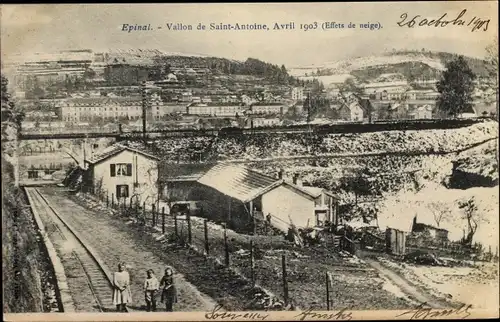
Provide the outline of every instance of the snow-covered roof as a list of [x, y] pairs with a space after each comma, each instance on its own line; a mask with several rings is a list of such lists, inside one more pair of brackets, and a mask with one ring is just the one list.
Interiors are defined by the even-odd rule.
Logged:
[[88, 163], [92, 164], [96, 164], [101, 162], [125, 150], [126, 150], [138, 153], [143, 155], [148, 158], [156, 160], [161, 160], [159, 158], [155, 156], [143, 151], [118, 144], [115, 144], [103, 150], [99, 153], [98, 154], [94, 154], [90, 159], [84, 160]]
[[378, 82], [366, 84], [363, 86], [366, 88], [373, 88], [386, 87], [390, 87], [407, 86], [408, 85], [407, 81], [391, 81], [389, 82]]
[[268, 188], [277, 184], [279, 180], [249, 169], [243, 166], [226, 163], [222, 163], [215, 166], [202, 176], [198, 181], [198, 182], [214, 189], [225, 195], [243, 202], [248, 202], [263, 192]]

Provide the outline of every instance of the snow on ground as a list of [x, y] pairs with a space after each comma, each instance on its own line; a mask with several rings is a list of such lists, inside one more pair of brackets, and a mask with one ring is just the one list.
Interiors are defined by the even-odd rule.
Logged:
[[406, 279], [415, 285], [424, 288], [431, 294], [438, 297], [443, 297], [449, 300], [471, 305], [476, 309], [496, 309], [499, 301], [499, 286], [498, 263], [482, 263], [474, 265], [470, 267], [441, 267], [405, 264], [382, 258], [377, 258], [383, 265], [396, 271], [403, 275]]
[[302, 80], [310, 80], [317, 79], [321, 82], [326, 86], [330, 85], [331, 84], [340, 84], [346, 82], [344, 81], [350, 78], [353, 78], [353, 76], [349, 74], [335, 74], [337, 75], [319, 76], [306, 76], [298, 77]]
[[[458, 267], [440, 267], [418, 266], [407, 265], [408, 269], [412, 270], [415, 275], [428, 286], [444, 294], [451, 294], [453, 299], [462, 303], [470, 304], [477, 309], [489, 309], [496, 308], [499, 301], [498, 266], [496, 268], [493, 264], [489, 263], [482, 268]], [[477, 295], [483, 294], [482, 297]]]
[[353, 70], [361, 69], [373, 66], [396, 64], [407, 62], [420, 62], [426, 64], [431, 67], [438, 70], [444, 70], [445, 68], [440, 59], [433, 59], [421, 54], [415, 53], [416, 54], [398, 55], [383, 55], [362, 57], [344, 60], [309, 66], [290, 68], [289, 73], [294, 76], [301, 76], [307, 73], [315, 72], [318, 69], [331, 69], [337, 74], [348, 73]]
[[449, 240], [456, 241], [463, 237], [463, 229], [467, 227], [467, 223], [463, 218], [463, 210], [459, 209], [458, 205], [460, 200], [474, 199], [478, 208], [477, 212], [482, 219], [479, 224], [478, 229], [474, 237], [474, 241], [482, 243], [486, 247], [491, 246], [493, 249], [499, 245], [498, 229], [499, 197], [498, 187], [488, 188], [473, 188], [465, 190], [451, 189], [447, 189], [439, 184], [428, 182], [424, 188], [417, 193], [404, 191], [394, 196], [389, 196], [382, 206], [378, 215], [379, 227], [383, 229], [390, 227], [410, 232], [413, 219], [416, 215], [419, 222], [437, 226], [434, 216], [437, 207], [441, 211], [449, 212], [440, 223], [440, 227], [449, 230]]

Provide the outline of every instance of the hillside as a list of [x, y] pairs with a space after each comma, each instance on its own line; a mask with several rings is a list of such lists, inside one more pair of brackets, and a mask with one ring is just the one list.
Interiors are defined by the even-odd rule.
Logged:
[[[386, 53], [376, 56], [361, 57], [334, 62], [328, 62], [323, 64], [312, 66], [295, 67], [289, 69], [290, 75], [297, 77], [317, 75], [326, 76], [348, 74], [352, 75], [363, 81], [369, 81], [374, 79], [385, 73], [398, 73], [403, 75], [409, 80], [420, 78], [436, 78], [444, 69], [447, 62], [453, 59], [456, 55], [451, 53], [424, 51], [394, 51], [396, 52]], [[466, 57], [466, 60], [473, 71], [479, 76], [487, 76], [486, 63], [484, 60], [470, 57]]]

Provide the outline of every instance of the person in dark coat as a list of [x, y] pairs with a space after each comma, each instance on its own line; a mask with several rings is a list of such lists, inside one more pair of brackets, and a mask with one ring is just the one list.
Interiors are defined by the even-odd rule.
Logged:
[[160, 282], [160, 288], [162, 289], [161, 302], [166, 304], [166, 312], [173, 312], [173, 304], [177, 302], [177, 294], [174, 282], [173, 275], [173, 269], [170, 267], [166, 267], [164, 275]]

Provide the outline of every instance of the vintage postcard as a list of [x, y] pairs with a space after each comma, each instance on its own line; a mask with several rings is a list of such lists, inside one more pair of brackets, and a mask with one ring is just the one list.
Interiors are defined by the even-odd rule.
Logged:
[[466, 319], [499, 317], [498, 42], [498, 1], [394, 2], [326, 3], [45, 4], [1, 5], [2, 215], [3, 310], [6, 321], [137, 321], [206, 321]]

